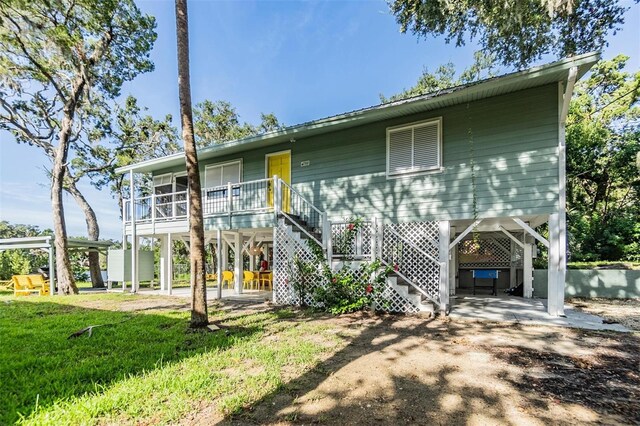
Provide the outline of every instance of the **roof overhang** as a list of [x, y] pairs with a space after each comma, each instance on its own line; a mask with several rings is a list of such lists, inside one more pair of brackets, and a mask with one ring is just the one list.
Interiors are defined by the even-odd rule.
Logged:
[[[576, 67], [578, 80], [601, 58], [599, 53], [591, 52], [521, 71], [427, 94], [374, 106], [292, 126], [276, 131], [212, 146], [199, 150], [198, 155], [199, 161], [226, 155], [234, 154], [255, 148], [269, 146], [322, 134], [379, 121], [406, 116], [513, 92], [558, 82], [566, 82], [571, 68]], [[186, 165], [183, 152], [163, 157], [149, 160], [116, 169], [116, 173], [122, 174], [127, 172], [146, 173], [156, 170]]]

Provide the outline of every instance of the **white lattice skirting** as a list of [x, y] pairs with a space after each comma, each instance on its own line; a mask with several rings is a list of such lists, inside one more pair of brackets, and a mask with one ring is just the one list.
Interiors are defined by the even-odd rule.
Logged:
[[[413, 223], [390, 224], [384, 226], [393, 229], [396, 233], [384, 232], [384, 237], [379, 241], [382, 258], [389, 264], [398, 266], [400, 272], [437, 300], [439, 295], [440, 264], [424, 256], [425, 252], [434, 259], [438, 258], [438, 241], [439, 235], [438, 222], [411, 222]], [[280, 220], [274, 232], [274, 301], [279, 304], [300, 304], [300, 298], [290, 281], [297, 279], [293, 260], [297, 257], [304, 262], [313, 262], [315, 258], [306, 241], [288, 225]], [[380, 304], [376, 307], [390, 312], [407, 313], [414, 313], [419, 311], [412, 301], [400, 294], [393, 285], [388, 285], [382, 294], [386, 306]], [[355, 248], [347, 254], [368, 254], [374, 232], [369, 221], [363, 225], [362, 236], [359, 236], [357, 253]], [[327, 285], [319, 269], [316, 274], [311, 276], [308, 281], [305, 302], [308, 306], [314, 304], [311, 295], [317, 286]], [[340, 233], [346, 229], [343, 223], [332, 228], [332, 239], [340, 238]], [[353, 264], [354, 273], [358, 273], [357, 262]]]

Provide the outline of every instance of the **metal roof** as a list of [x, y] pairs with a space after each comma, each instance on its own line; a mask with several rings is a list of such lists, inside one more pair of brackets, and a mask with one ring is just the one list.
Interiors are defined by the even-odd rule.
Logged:
[[[199, 161], [236, 153], [259, 147], [274, 145], [295, 139], [297, 142], [304, 138], [370, 123], [424, 112], [544, 85], [567, 80], [569, 71], [573, 66], [578, 68], [578, 80], [600, 59], [599, 53], [591, 52], [525, 70], [487, 79], [426, 94], [360, 109], [284, 128], [280, 130], [207, 147], [198, 151]], [[136, 172], [147, 172], [185, 164], [184, 153], [180, 152], [175, 154], [118, 168], [115, 173]]]
[[[13, 249], [49, 249], [53, 244], [54, 236], [40, 236], [38, 237], [28, 237], [16, 238], [0, 239], [0, 252]], [[73, 250], [98, 251], [106, 249], [113, 244], [109, 241], [91, 241], [83, 239], [71, 238], [67, 238], [67, 244], [68, 248]]]

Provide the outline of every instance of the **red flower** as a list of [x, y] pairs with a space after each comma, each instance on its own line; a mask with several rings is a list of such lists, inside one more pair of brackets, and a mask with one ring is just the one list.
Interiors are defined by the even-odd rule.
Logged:
[[337, 278], [333, 277], [332, 279], [332, 283], [336, 283], [337, 282]]
[[373, 290], [373, 286], [370, 284], [368, 284], [365, 290], [366, 292], [366, 294], [370, 294]]
[[354, 229], [355, 225], [353, 223], [349, 223], [347, 227], [349, 231], [352, 231]]
[[398, 272], [397, 271], [399, 270], [399, 266], [396, 262], [396, 264], [394, 264], [394, 271]]

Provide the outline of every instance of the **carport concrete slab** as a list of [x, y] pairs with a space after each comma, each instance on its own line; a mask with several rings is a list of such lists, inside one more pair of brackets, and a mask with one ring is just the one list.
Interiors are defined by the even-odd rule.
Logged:
[[608, 330], [626, 332], [631, 331], [619, 324], [605, 324], [602, 318], [595, 315], [577, 311], [565, 306], [566, 317], [551, 317], [546, 310], [546, 299], [526, 299], [518, 297], [492, 296], [465, 296], [459, 295], [451, 297], [451, 310], [449, 316], [453, 319], [519, 323], [520, 324], [550, 325], [597, 330]]

